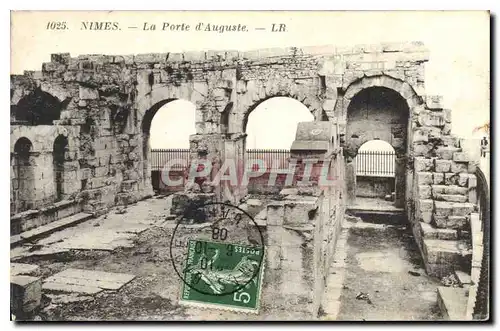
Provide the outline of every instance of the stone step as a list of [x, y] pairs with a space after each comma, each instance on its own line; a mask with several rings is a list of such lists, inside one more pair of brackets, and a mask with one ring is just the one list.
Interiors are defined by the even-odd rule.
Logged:
[[471, 264], [472, 251], [469, 247], [467, 240], [454, 240], [428, 239], [424, 238], [423, 241], [422, 254], [426, 270], [429, 275], [436, 277], [443, 277], [448, 275], [456, 270], [470, 270]]
[[28, 275], [32, 276], [33, 275], [39, 270], [39, 266], [37, 265], [21, 263], [10, 263], [10, 272], [11, 276], [22, 275]]
[[443, 316], [447, 320], [456, 321], [465, 320], [466, 316], [468, 297], [469, 290], [465, 288], [453, 287], [446, 287], [442, 286], [437, 288], [438, 294], [438, 306], [439, 306]]
[[[49, 235], [54, 232], [61, 230], [68, 227], [74, 226], [89, 219], [93, 217], [93, 214], [81, 212], [50, 223], [22, 233], [20, 235], [20, 240], [16, 238], [11, 237], [11, 246], [20, 244], [29, 241], [35, 240]], [[14, 241], [14, 245], [12, 243]]]
[[457, 270], [455, 272], [456, 279], [457, 278], [462, 286], [467, 285], [471, 285], [472, 283], [471, 275], [468, 273], [463, 271]]
[[421, 234], [424, 239], [430, 239], [451, 240], [455, 240], [459, 239], [457, 230], [449, 229], [445, 229], [433, 227], [431, 224], [428, 224], [424, 222], [419, 222]]

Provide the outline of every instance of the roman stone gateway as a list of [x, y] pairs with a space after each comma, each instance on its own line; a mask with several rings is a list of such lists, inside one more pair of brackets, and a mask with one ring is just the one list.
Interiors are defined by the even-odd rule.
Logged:
[[[42, 64], [42, 71], [11, 76], [11, 207], [14, 220], [21, 223], [20, 230], [35, 226], [24, 224], [31, 219], [19, 213], [46, 208], [57, 203], [58, 208], [72, 208], [73, 212], [106, 213], [111, 206], [128, 204], [153, 195], [148, 141], [152, 118], [160, 107], [175, 99], [189, 100], [196, 105], [196, 134], [190, 137], [191, 160], [204, 159], [216, 169], [229, 157], [242, 165], [245, 161], [245, 132], [248, 115], [262, 102], [275, 96], [287, 96], [298, 100], [308, 107], [316, 121], [328, 121], [339, 130], [339, 147], [343, 149], [345, 161], [344, 181], [349, 202], [355, 199], [356, 187], [353, 160], [359, 147], [368, 140], [381, 139], [391, 144], [396, 152], [396, 205], [405, 207], [420, 246], [432, 272], [450, 267], [435, 251], [440, 249], [441, 243], [421, 235], [420, 223], [430, 223], [433, 227], [456, 229], [458, 225], [466, 226], [475, 201], [469, 201], [468, 189], [473, 186], [471, 167], [466, 157], [460, 153], [457, 138], [451, 135], [451, 111], [442, 108], [440, 97], [426, 96], [424, 86], [424, 64], [430, 57], [422, 42], [395, 44], [365, 45], [342, 49], [332, 46], [303, 48], [269, 49], [248, 52], [226, 51], [129, 55], [84, 55], [73, 58], [68, 54], [53, 54], [50, 62]], [[218, 200], [239, 201], [246, 193], [245, 187], [228, 185], [210, 186], [213, 173], [204, 181], [204, 194], [211, 193]], [[190, 185], [185, 188], [195, 194], [202, 188]], [[458, 236], [452, 240], [464, 240]]]

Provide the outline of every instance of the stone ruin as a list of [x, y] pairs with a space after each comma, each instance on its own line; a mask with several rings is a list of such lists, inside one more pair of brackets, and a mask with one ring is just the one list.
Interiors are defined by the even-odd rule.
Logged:
[[[323, 191], [314, 198], [337, 202], [341, 209], [325, 218], [335, 217], [335, 222], [325, 221], [327, 230], [341, 223], [345, 207], [357, 199], [354, 160], [358, 149], [364, 142], [375, 139], [386, 140], [396, 151], [396, 205], [405, 209], [429, 274], [441, 276], [461, 265], [470, 266], [470, 215], [476, 204], [474, 165], [460, 149], [459, 139], [451, 133], [451, 110], [443, 108], [441, 97], [425, 95], [424, 65], [429, 59], [429, 52], [421, 42], [395, 44], [364, 45], [343, 49], [333, 46], [297, 48], [267, 49], [248, 52], [222, 51], [129, 55], [83, 55], [73, 58], [68, 54], [53, 54], [50, 62], [42, 64], [42, 70], [11, 76], [11, 230], [16, 234], [81, 211], [98, 215], [108, 212], [112, 207], [127, 205], [153, 195], [148, 139], [153, 116], [164, 105], [173, 100], [184, 99], [196, 104], [196, 134], [190, 136], [190, 159], [205, 159], [217, 166], [230, 158], [243, 163], [245, 156], [245, 129], [250, 112], [262, 102], [276, 96], [291, 97], [303, 103], [313, 114], [317, 125], [331, 127], [331, 140], [328, 149], [341, 171], [342, 190]], [[245, 187], [214, 186], [209, 189], [187, 188], [183, 198], [190, 200], [205, 194], [214, 200], [238, 203], [246, 194]], [[268, 216], [269, 234], [278, 231], [271, 222], [273, 209], [271, 204]], [[275, 211], [286, 219], [286, 205], [279, 204]], [[326, 155], [326, 150], [316, 149], [317, 154]], [[292, 194], [295, 198], [307, 201], [298, 194]], [[300, 148], [296, 157], [304, 158]], [[297, 142], [298, 146], [313, 146]]]

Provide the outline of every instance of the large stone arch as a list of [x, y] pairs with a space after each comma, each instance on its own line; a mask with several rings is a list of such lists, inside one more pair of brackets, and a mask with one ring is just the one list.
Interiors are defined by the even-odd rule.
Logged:
[[[144, 111], [140, 112], [140, 124], [141, 140], [142, 170], [142, 177], [144, 181], [145, 186], [148, 191], [152, 190], [151, 177], [151, 163], [149, 159], [150, 149], [150, 131], [152, 122], [154, 117], [159, 110], [164, 106], [168, 104], [177, 100], [186, 100], [192, 102], [191, 100], [182, 98], [167, 98], [158, 101], [149, 108]], [[197, 123], [199, 122], [198, 115], [195, 115], [195, 120]], [[155, 98], [151, 99], [154, 100], [161, 97], [157, 94]], [[198, 125], [196, 125], [197, 133], [200, 128]], [[172, 95], [177, 96], [175, 93]], [[198, 111], [195, 113], [198, 114]]]
[[236, 101], [234, 106], [226, 110], [230, 113], [226, 114], [227, 124], [227, 133], [232, 134], [245, 132], [248, 117], [252, 111], [265, 101], [275, 97], [288, 97], [297, 100], [307, 107], [317, 121], [324, 119], [326, 115], [323, 110], [322, 104], [320, 83], [319, 79], [313, 78], [295, 80], [284, 78], [271, 78], [266, 81], [260, 80], [238, 81], [236, 92]]
[[[367, 141], [378, 138], [389, 142], [396, 151], [396, 195], [395, 206], [404, 207], [407, 194], [408, 156], [412, 151], [411, 133], [413, 114], [419, 106], [423, 105], [423, 100], [417, 94], [410, 84], [401, 80], [385, 75], [369, 77], [363, 77], [354, 81], [344, 90], [339, 94], [335, 110], [335, 115], [345, 123], [342, 134], [344, 135], [343, 144], [346, 163], [346, 181], [349, 203], [354, 205], [356, 198], [356, 181], [355, 166], [352, 161], [361, 145]], [[353, 117], [349, 115], [349, 111], [355, 107], [361, 97], [367, 97], [368, 93], [373, 92], [379, 95], [379, 101], [385, 98], [379, 94], [387, 93], [386, 99], [390, 100], [392, 109], [391, 113], [385, 121], [389, 121], [381, 128], [392, 131], [379, 137], [373, 121], [367, 116], [362, 120], [358, 120], [357, 126], [360, 130], [360, 123], [365, 125], [365, 129], [361, 135], [355, 134], [352, 129], [353, 123]], [[364, 101], [364, 107], [373, 107], [378, 100], [371, 100], [375, 103]], [[385, 117], [380, 113], [376, 114], [372, 113], [373, 116]]]

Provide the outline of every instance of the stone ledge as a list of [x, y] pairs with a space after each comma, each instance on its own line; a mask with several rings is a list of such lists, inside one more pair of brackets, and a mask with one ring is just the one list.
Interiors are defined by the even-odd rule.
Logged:
[[15, 245], [28, 241], [35, 240], [48, 235], [52, 233], [63, 229], [67, 227], [73, 226], [85, 221], [93, 217], [92, 214], [82, 212], [47, 224], [36, 228], [32, 230], [26, 231], [20, 234], [20, 240], [15, 241]]
[[468, 296], [468, 290], [464, 288], [444, 287], [442, 286], [437, 288], [438, 296], [438, 304], [440, 308], [444, 318], [448, 320], [457, 321], [466, 320], [466, 315]]

